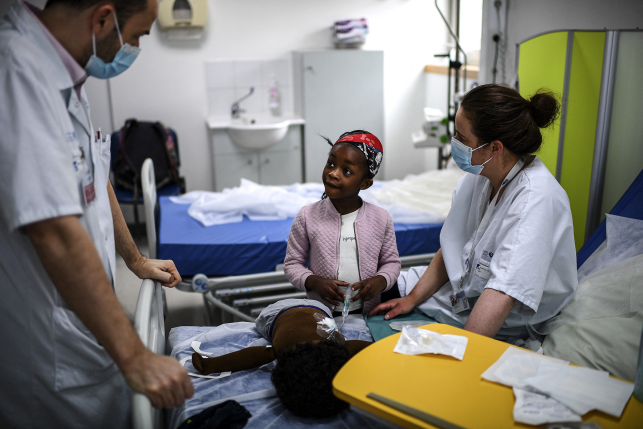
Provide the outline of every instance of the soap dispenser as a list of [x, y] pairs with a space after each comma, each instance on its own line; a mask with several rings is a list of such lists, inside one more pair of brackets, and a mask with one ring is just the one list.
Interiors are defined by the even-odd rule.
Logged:
[[272, 116], [281, 116], [280, 96], [277, 81], [274, 74], [270, 74], [269, 95], [269, 108]]

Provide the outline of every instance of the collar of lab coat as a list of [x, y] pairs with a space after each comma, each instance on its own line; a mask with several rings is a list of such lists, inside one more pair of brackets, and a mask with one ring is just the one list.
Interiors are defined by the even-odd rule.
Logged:
[[40, 51], [39, 59], [42, 63], [42, 69], [47, 71], [58, 89], [61, 90], [72, 88], [74, 84], [69, 73], [55, 49], [44, 33], [39, 24], [28, 10], [22, 0], [17, 0], [13, 5], [7, 14], [8, 18], [14, 25], [19, 32], [33, 41]]
[[85, 130], [91, 137], [91, 127], [88, 116], [85, 112], [90, 110], [83, 90], [81, 92], [82, 96], [79, 98], [73, 89], [74, 83], [69, 72], [65, 66], [60, 56], [32, 14], [22, 0], [17, 0], [9, 11], [7, 16], [19, 32], [25, 36], [30, 38], [39, 49], [38, 57], [42, 64], [42, 70], [48, 71], [49, 75], [53, 82], [60, 91], [71, 90], [69, 99], [67, 106], [68, 111], [75, 117]]

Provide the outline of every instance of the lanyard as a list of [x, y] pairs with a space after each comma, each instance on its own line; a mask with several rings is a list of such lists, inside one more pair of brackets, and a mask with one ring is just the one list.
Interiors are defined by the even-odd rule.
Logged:
[[489, 204], [479, 225], [474, 234], [474, 238], [472, 244], [469, 254], [465, 262], [464, 269], [458, 287], [454, 289], [454, 295], [457, 295], [459, 291], [461, 291], [464, 280], [470, 272], [472, 264], [471, 261], [476, 246], [479, 242], [484, 234], [491, 220], [494, 209], [502, 189], [514, 178], [523, 167], [525, 163], [524, 158], [520, 158], [512, 168], [503, 181], [491, 203]]

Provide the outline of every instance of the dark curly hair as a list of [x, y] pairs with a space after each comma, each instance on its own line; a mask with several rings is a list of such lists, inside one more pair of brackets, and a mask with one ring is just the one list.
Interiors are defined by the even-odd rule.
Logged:
[[279, 398], [283, 405], [295, 415], [303, 417], [321, 418], [332, 417], [348, 407], [347, 403], [333, 396], [332, 380], [341, 367], [350, 359], [351, 353], [345, 345], [341, 345], [328, 341], [322, 341], [316, 344], [309, 342], [298, 345], [280, 355], [271, 377]]
[[540, 129], [550, 127], [558, 118], [561, 106], [557, 95], [546, 89], [540, 89], [528, 100], [522, 97], [517, 91], [504, 85], [486, 84], [477, 87], [468, 92], [462, 100], [461, 107], [472, 124], [472, 132], [482, 144], [496, 140], [500, 140], [506, 148], [515, 155], [522, 156], [537, 152], [542, 143], [542, 135]]

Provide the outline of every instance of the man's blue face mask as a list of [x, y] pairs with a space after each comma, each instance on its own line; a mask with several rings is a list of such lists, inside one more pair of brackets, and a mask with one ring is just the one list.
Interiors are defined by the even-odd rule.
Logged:
[[106, 63], [96, 55], [96, 46], [95, 35], [92, 31], [93, 54], [90, 58], [85, 67], [86, 72], [91, 76], [101, 79], [107, 79], [115, 77], [127, 70], [136, 59], [141, 50], [140, 48], [132, 46], [128, 44], [123, 44], [123, 41], [115, 12], [114, 13], [115, 24], [121, 46], [111, 63]]
[[479, 175], [483, 169], [485, 164], [490, 161], [493, 157], [486, 161], [480, 165], [471, 165], [472, 152], [482, 148], [490, 143], [486, 143], [474, 149], [467, 146], [453, 137], [451, 138], [451, 154], [453, 159], [461, 170], [475, 175]]

